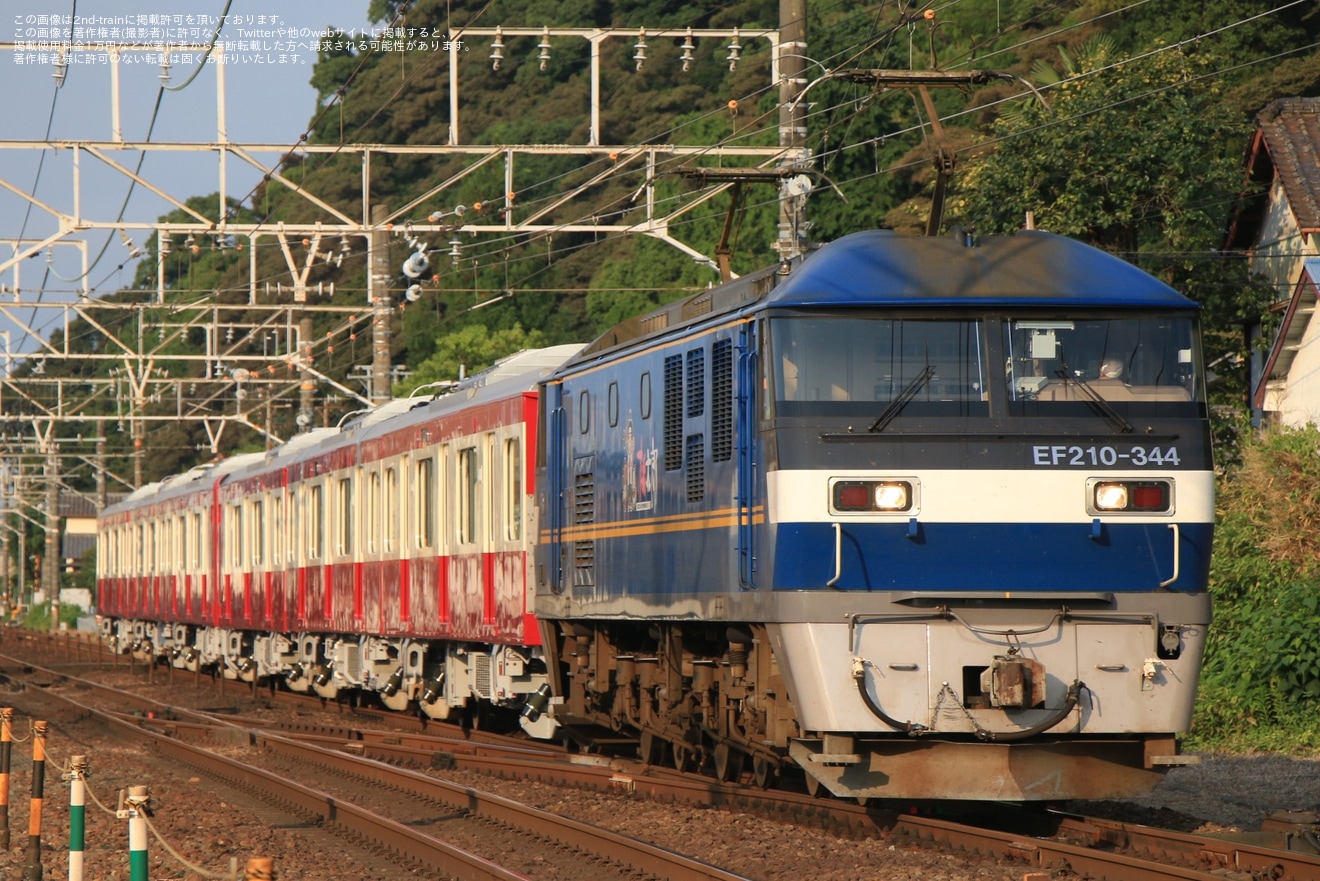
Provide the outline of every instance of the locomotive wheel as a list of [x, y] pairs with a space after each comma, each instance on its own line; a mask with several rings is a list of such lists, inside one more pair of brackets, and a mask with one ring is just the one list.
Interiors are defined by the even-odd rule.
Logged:
[[752, 768], [753, 781], [758, 788], [764, 789], [768, 789], [774, 781], [775, 773], [774, 765], [766, 759], [760, 758], [754, 758]]
[[741, 777], [744, 761], [744, 754], [740, 751], [723, 742], [716, 745], [713, 754], [716, 778], [721, 781], [728, 782], [736, 782]]
[[678, 770], [684, 772], [690, 772], [696, 768], [696, 752], [691, 746], [684, 742], [674, 741], [671, 750], [674, 767]]
[[649, 731], [644, 731], [641, 735], [639, 745], [639, 759], [648, 765], [657, 765], [663, 761], [664, 748], [665, 744], [664, 740]]

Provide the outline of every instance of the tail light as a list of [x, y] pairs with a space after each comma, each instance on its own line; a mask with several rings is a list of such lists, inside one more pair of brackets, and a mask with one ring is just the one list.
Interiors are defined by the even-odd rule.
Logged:
[[1169, 513], [1173, 510], [1173, 490], [1171, 480], [1123, 480], [1093, 479], [1088, 482], [1088, 514], [1129, 513], [1158, 514]]

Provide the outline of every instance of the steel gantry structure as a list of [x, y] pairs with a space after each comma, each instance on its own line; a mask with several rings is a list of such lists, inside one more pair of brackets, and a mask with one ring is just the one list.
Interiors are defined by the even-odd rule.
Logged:
[[[667, 171], [704, 164], [776, 169], [779, 182], [792, 178], [784, 169], [808, 169], [803, 110], [794, 99], [804, 86], [805, 29], [801, 0], [782, 0], [789, 23], [779, 29], [690, 29], [466, 28], [448, 47], [449, 143], [442, 145], [236, 143], [228, 137], [224, 45], [60, 45], [55, 63], [67, 63], [74, 52], [108, 55], [110, 131], [102, 138], [49, 140], [0, 139], [0, 153], [52, 156], [47, 174], [62, 176], [59, 199], [40, 196], [0, 173], [0, 210], [16, 207], [36, 216], [41, 233], [0, 240], [0, 358], [0, 461], [7, 476], [0, 512], [22, 512], [38, 485], [55, 491], [70, 470], [91, 469], [103, 505], [107, 485], [130, 489], [143, 483], [142, 458], [150, 425], [186, 421], [203, 424], [212, 453], [229, 425], [242, 425], [278, 443], [269, 414], [274, 405], [308, 410], [317, 387], [370, 406], [387, 399], [395, 365], [389, 364], [390, 241], [404, 236], [412, 249], [465, 237], [497, 236], [512, 240], [572, 233], [651, 236], [714, 268], [717, 261], [674, 236], [675, 222], [738, 183], [732, 177], [671, 203], [657, 199], [657, 183]], [[779, 94], [779, 142], [762, 146], [601, 145], [601, 50], [610, 40], [635, 40], [637, 70], [645, 64], [648, 40], [683, 40], [681, 61], [687, 70], [695, 40], [727, 40], [729, 65], [759, 42], [768, 47], [769, 88]], [[590, 128], [586, 144], [466, 145], [460, 135], [460, 48], [474, 39], [490, 40], [489, 63], [499, 69], [507, 39], [536, 38], [543, 70], [553, 40], [585, 44], [590, 56]], [[186, 52], [212, 54], [217, 112], [215, 139], [161, 142], [124, 139], [121, 122], [120, 65], [131, 53], [154, 50], [162, 54], [164, 80], [172, 58]], [[171, 288], [166, 271], [170, 243], [178, 236], [247, 252], [247, 296]], [[128, 302], [92, 294], [90, 236], [121, 238], [132, 259], [140, 256], [134, 237], [157, 236], [155, 286]], [[317, 371], [311, 315], [334, 315], [348, 333], [371, 328], [371, 357], [362, 391]], [[280, 186], [312, 221], [238, 223], [230, 210], [235, 169]], [[460, 169], [402, 204], [385, 205], [372, 170], [405, 156], [459, 163]], [[180, 222], [97, 215], [85, 188], [104, 185], [106, 178], [152, 193]], [[537, 204], [519, 205], [520, 164], [535, 156], [572, 157], [580, 169], [577, 181]], [[355, 192], [326, 192], [287, 171], [292, 156], [357, 166]], [[54, 295], [24, 275], [25, 263], [45, 253], [49, 266], [56, 249], [75, 251], [80, 284]], [[218, 196], [212, 213], [146, 168], [168, 167], [183, 158], [210, 171], [188, 177], [193, 190], [199, 180], [214, 180]], [[346, 253], [365, 259], [366, 291], [335, 291], [309, 279], [319, 261], [342, 260]], [[505, 191], [480, 210], [455, 205], [450, 192], [483, 169], [501, 169]], [[802, 228], [800, 193], [784, 193], [779, 251], [792, 257]], [[127, 430], [132, 438], [132, 475], [114, 473], [106, 464], [106, 433]], [[604, 186], [624, 184], [634, 193], [629, 213], [603, 211], [591, 201]], [[261, 278], [257, 255], [274, 247], [284, 256], [284, 273], [276, 281]], [[89, 328], [99, 337], [91, 351], [70, 345], [74, 333]], [[77, 376], [55, 366], [76, 361], [94, 366]], [[0, 43], [0, 54], [31, 51], [30, 43]], [[201, 334], [200, 350], [181, 351], [180, 339]], [[50, 567], [42, 576], [52, 589], [58, 577]], [[8, 581], [8, 554], [0, 575]], [[48, 545], [48, 566], [58, 558]]]

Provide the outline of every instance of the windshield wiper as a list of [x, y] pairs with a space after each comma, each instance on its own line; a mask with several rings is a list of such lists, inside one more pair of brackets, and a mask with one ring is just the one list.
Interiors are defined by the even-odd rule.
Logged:
[[935, 369], [929, 364], [924, 367], [922, 371], [910, 381], [868, 428], [868, 431], [873, 433], [881, 431], [898, 415], [906, 404], [926, 385], [935, 374]]
[[1065, 384], [1072, 382], [1081, 390], [1088, 399], [1089, 403], [1119, 432], [1125, 434], [1134, 432], [1134, 428], [1122, 415], [1117, 412], [1107, 400], [1100, 395], [1081, 377], [1072, 375], [1072, 372], [1065, 362], [1061, 370], [1056, 371], [1056, 375], [1064, 380]]

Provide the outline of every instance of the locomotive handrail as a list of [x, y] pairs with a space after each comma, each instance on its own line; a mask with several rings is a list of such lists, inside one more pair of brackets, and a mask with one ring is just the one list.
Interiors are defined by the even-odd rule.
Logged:
[[836, 521], [833, 525], [835, 536], [835, 574], [830, 580], [826, 582], [826, 587], [833, 587], [841, 578], [842, 563], [841, 554], [842, 539], [841, 524]]
[[1180, 576], [1180, 534], [1179, 523], [1168, 524], [1169, 529], [1173, 531], [1173, 575], [1168, 579], [1159, 583], [1159, 588], [1165, 588], [1177, 581]]

